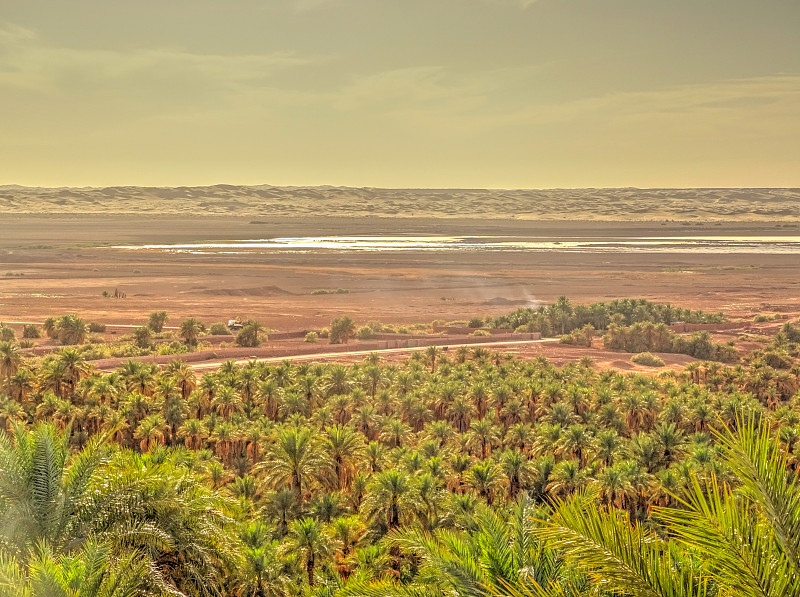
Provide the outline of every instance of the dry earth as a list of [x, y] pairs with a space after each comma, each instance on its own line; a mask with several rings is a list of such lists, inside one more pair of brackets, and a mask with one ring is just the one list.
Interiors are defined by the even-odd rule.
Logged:
[[[391, 323], [465, 319], [473, 315], [496, 314], [566, 295], [578, 303], [635, 296], [747, 317], [759, 311], [795, 314], [800, 310], [800, 261], [797, 255], [766, 254], [510, 252], [398, 252], [350, 253], [336, 251], [196, 254], [114, 249], [113, 245], [179, 243], [295, 236], [368, 235], [488, 235], [556, 240], [595, 240], [709, 234], [728, 236], [767, 235], [800, 235], [800, 190], [735, 190], [437, 191], [312, 188], [234, 187], [221, 186], [198, 189], [23, 189], [0, 186], [0, 321], [40, 321], [47, 316], [73, 312], [92, 320], [131, 325], [142, 324], [152, 310], [167, 310], [175, 323], [191, 315], [212, 323], [234, 317], [255, 318], [274, 329], [293, 330], [325, 326], [335, 315], [350, 314], [359, 324], [373, 319]], [[350, 294], [311, 295], [320, 289], [345, 288]], [[125, 299], [104, 298], [102, 292], [124, 292]]]

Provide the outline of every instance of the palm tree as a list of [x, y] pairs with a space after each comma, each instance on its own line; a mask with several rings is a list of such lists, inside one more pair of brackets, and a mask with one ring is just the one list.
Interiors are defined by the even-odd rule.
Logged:
[[319, 560], [328, 555], [330, 546], [328, 537], [324, 534], [318, 522], [311, 518], [304, 518], [293, 522], [289, 528], [288, 541], [284, 548], [300, 555], [303, 561], [309, 587], [315, 587], [315, 569]]
[[296, 499], [303, 500], [305, 491], [309, 489], [313, 481], [325, 477], [327, 470], [327, 463], [320, 449], [312, 440], [311, 430], [307, 428], [289, 428], [279, 429], [275, 443], [268, 451], [264, 461], [256, 467], [256, 471], [263, 471], [268, 484], [276, 488], [286, 487], [295, 492]]
[[501, 467], [489, 460], [485, 460], [474, 465], [467, 471], [466, 480], [467, 485], [471, 487], [475, 493], [486, 501], [490, 505], [494, 502], [497, 492], [501, 485], [503, 479]]
[[325, 428], [323, 439], [323, 448], [330, 462], [329, 467], [332, 472], [333, 487], [338, 490], [346, 490], [355, 474], [358, 461], [363, 455], [365, 446], [364, 437], [349, 427], [335, 426]]
[[375, 475], [369, 486], [364, 506], [368, 517], [372, 518], [387, 530], [392, 530], [411, 520], [417, 505], [412, 494], [413, 482], [411, 478], [397, 470], [392, 469]]
[[356, 329], [353, 320], [348, 316], [341, 316], [334, 319], [330, 324], [329, 339], [331, 344], [345, 344], [355, 336]]
[[17, 373], [22, 362], [22, 357], [18, 347], [10, 342], [0, 342], [0, 375], [5, 377], [6, 383], [6, 392], [11, 395], [11, 381], [13, 376]]
[[88, 326], [84, 320], [76, 315], [64, 315], [55, 322], [55, 330], [60, 343], [66, 345], [82, 344], [85, 340], [89, 330]]
[[[551, 522], [538, 532], [539, 536], [548, 541], [591, 578], [609, 590], [628, 595], [667, 596], [701, 596], [715, 594], [755, 596], [800, 595], [800, 532], [800, 494], [794, 476], [787, 475], [787, 460], [768, 424], [751, 418], [748, 422], [739, 421], [735, 429], [727, 428], [717, 434], [726, 464], [742, 484], [738, 489], [720, 482], [713, 473], [707, 484], [692, 476], [680, 508], [655, 508], [655, 515], [666, 525], [668, 532], [693, 552], [687, 554], [673, 541], [663, 541], [638, 525], [631, 526], [618, 510], [599, 507], [582, 497], [557, 503]], [[701, 567], [693, 565], [692, 559], [700, 559]]]
[[164, 311], [152, 312], [149, 317], [148, 326], [154, 333], [158, 333], [162, 332], [164, 326], [169, 318], [167, 312]]
[[260, 323], [254, 320], [248, 320], [239, 331], [236, 337], [235, 341], [238, 346], [247, 347], [258, 347], [262, 341], [260, 336], [264, 330], [264, 326]]
[[34, 544], [43, 541], [57, 551], [79, 547], [88, 532], [83, 526], [79, 510], [89, 491], [89, 482], [96, 469], [108, 459], [108, 450], [97, 441], [90, 443], [81, 453], [79, 458], [69, 459], [68, 434], [59, 434], [52, 425], [39, 424], [29, 434], [22, 425], [13, 425], [13, 437], [0, 431], [0, 528], [4, 529], [0, 549], [24, 561]]
[[193, 318], [188, 318], [181, 323], [179, 330], [179, 335], [189, 347], [193, 347], [197, 345], [200, 334], [205, 331], [205, 325], [197, 319]]
[[471, 517], [471, 532], [436, 529], [432, 533], [418, 528], [403, 529], [389, 534], [389, 541], [422, 558], [426, 574], [419, 575], [409, 586], [401, 587], [389, 581], [358, 582], [348, 585], [347, 594], [357, 596], [398, 595], [457, 595], [465, 597], [552, 595], [576, 597], [582, 587], [580, 578], [566, 569], [553, 551], [546, 548], [533, 534], [535, 507], [531, 500], [521, 494], [506, 516], [486, 507], [478, 507]]
[[532, 478], [532, 473], [531, 466], [525, 455], [515, 450], [507, 450], [500, 456], [500, 466], [507, 479], [509, 500], [515, 500], [522, 489], [527, 488]]
[[111, 544], [106, 541], [90, 540], [78, 551], [73, 554], [59, 554], [47, 543], [38, 544], [30, 560], [22, 563], [13, 558], [0, 559], [0, 597], [130, 597], [148, 592], [148, 577], [147, 562], [135, 552], [119, 557], [113, 553]]
[[283, 488], [277, 491], [268, 493], [265, 498], [261, 514], [267, 520], [272, 521], [275, 525], [275, 534], [276, 538], [281, 539], [288, 533], [289, 524], [299, 515], [299, 510], [295, 492], [287, 488]]
[[236, 597], [287, 597], [290, 593], [291, 581], [287, 565], [279, 556], [277, 543], [272, 541], [268, 538], [265, 525], [259, 522], [247, 524], [241, 535], [244, 544], [243, 559], [243, 566], [239, 569], [233, 582]]
[[559, 496], [568, 496], [581, 489], [588, 483], [588, 476], [586, 471], [580, 468], [579, 462], [572, 460], [565, 460], [558, 463], [553, 470], [550, 478], [550, 482], [547, 488], [550, 493]]

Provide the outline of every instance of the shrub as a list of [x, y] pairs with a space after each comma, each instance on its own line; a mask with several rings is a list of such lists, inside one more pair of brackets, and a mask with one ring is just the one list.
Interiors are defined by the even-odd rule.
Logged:
[[316, 343], [318, 340], [319, 336], [317, 332], [311, 331], [305, 335], [304, 341], [308, 343]]
[[158, 333], [162, 331], [164, 326], [169, 319], [168, 314], [164, 311], [160, 311], [151, 313], [149, 317], [148, 326], [153, 332]]
[[14, 330], [10, 327], [5, 324], [0, 323], [0, 341], [7, 342], [14, 342], [16, 339], [16, 335]]
[[222, 322], [212, 323], [209, 329], [209, 333], [212, 335], [230, 335], [232, 332], [225, 323]]
[[19, 342], [20, 349], [21, 348], [31, 348], [35, 346], [35, 343], [30, 339], [24, 339]]
[[37, 326], [33, 324], [26, 324], [23, 329], [23, 338], [30, 339], [34, 339], [41, 338], [41, 329]]
[[102, 323], [96, 322], [90, 322], [88, 326], [89, 332], [94, 333], [102, 333], [106, 331], [106, 325]]
[[368, 340], [374, 338], [375, 334], [372, 328], [368, 326], [361, 326], [356, 333], [356, 338], [359, 340]]
[[477, 329], [469, 335], [479, 337], [486, 337], [490, 335], [488, 331], [483, 330], [479, 329]]
[[759, 314], [754, 317], [753, 322], [756, 323], [761, 323], [771, 321], [772, 319], [769, 315]]
[[135, 329], [133, 333], [133, 340], [135, 345], [140, 348], [147, 348], [152, 345], [153, 337], [153, 332], [151, 328], [147, 326], [142, 326]]
[[478, 328], [483, 327], [484, 323], [483, 319], [479, 317], [472, 317], [467, 323], [467, 327], [472, 328]]
[[631, 361], [634, 363], [647, 366], [657, 367], [661, 367], [665, 365], [664, 361], [659, 357], [649, 352], [641, 352], [631, 357]]

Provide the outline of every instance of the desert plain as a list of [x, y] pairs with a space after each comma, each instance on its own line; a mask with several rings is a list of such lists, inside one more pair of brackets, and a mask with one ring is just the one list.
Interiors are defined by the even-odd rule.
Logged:
[[[577, 304], [621, 298], [642, 298], [747, 318], [761, 312], [796, 314], [800, 309], [800, 252], [800, 205], [799, 190], [716, 190], [448, 191], [267, 187], [230, 187], [222, 186], [174, 189], [31, 189], [10, 186], [0, 189], [0, 322], [36, 322], [68, 312], [108, 324], [143, 325], [152, 310], [167, 310], [173, 324], [191, 316], [209, 322], [254, 318], [273, 330], [290, 331], [320, 328], [339, 315], [350, 315], [358, 324], [373, 320], [396, 323], [462, 320], [550, 302], [564, 294]], [[225, 244], [284, 238], [316, 239], [321, 237], [499, 239], [504, 243], [535, 241], [546, 244], [545, 250], [411, 247], [400, 250], [355, 250], [336, 248], [297, 248], [228, 249]], [[653, 251], [652, 239], [767, 239], [789, 246], [789, 250], [704, 248], [666, 246]], [[322, 290], [346, 289], [342, 294], [318, 294]]]

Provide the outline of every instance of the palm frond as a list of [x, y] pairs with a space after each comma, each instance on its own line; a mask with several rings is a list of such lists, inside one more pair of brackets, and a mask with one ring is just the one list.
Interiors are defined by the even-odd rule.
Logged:
[[633, 597], [703, 597], [707, 591], [707, 581], [690, 566], [683, 565], [675, 547], [644, 531], [639, 525], [631, 526], [623, 512], [599, 507], [584, 496], [579, 496], [568, 501], [558, 501], [551, 520], [535, 531], [538, 536], [560, 551], [572, 563], [584, 572], [602, 588]]

